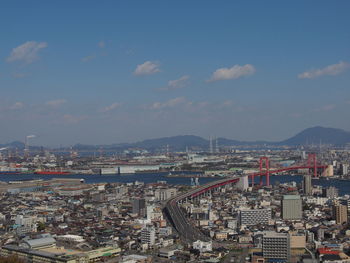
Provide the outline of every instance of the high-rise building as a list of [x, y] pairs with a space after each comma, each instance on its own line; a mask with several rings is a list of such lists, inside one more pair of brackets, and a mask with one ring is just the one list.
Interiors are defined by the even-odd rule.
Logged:
[[302, 201], [299, 195], [284, 195], [282, 201], [282, 218], [285, 220], [298, 220], [302, 218]]
[[349, 169], [349, 165], [347, 164], [341, 164], [341, 175], [346, 176], [348, 173]]
[[305, 174], [303, 178], [303, 193], [306, 195], [312, 195], [312, 178], [311, 174]]
[[335, 205], [333, 208], [333, 217], [336, 221], [336, 224], [342, 224], [347, 223], [347, 206], [343, 205]]
[[155, 234], [156, 232], [154, 227], [152, 226], [147, 226], [141, 230], [141, 242], [145, 244], [149, 244], [147, 245], [152, 246], [155, 244]]
[[241, 190], [245, 190], [244, 191], [248, 189], [249, 187], [249, 183], [248, 176], [242, 176], [244, 177], [240, 177], [239, 181], [236, 185], [237, 188]]
[[211, 135], [209, 138], [209, 151], [212, 155], [213, 151], [213, 139]]
[[244, 225], [248, 226], [260, 224], [268, 224], [270, 219], [271, 219], [271, 209], [243, 209], [239, 211], [240, 225]]
[[138, 214], [138, 216], [144, 217], [146, 214], [146, 206], [145, 199], [133, 199], [132, 202], [132, 211], [134, 214]]
[[290, 238], [288, 233], [279, 233], [271, 231], [266, 231], [263, 235], [262, 247], [263, 257], [269, 261], [284, 262], [289, 262], [290, 258]]

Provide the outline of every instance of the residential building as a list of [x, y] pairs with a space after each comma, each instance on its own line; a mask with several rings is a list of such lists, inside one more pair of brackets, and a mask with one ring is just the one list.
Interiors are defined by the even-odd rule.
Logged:
[[287, 262], [289, 262], [290, 256], [290, 238], [288, 233], [280, 233], [269, 231], [263, 233], [263, 242], [262, 246], [263, 256], [266, 259], [270, 261]]
[[146, 227], [142, 229], [141, 234], [141, 242], [144, 244], [148, 244], [149, 246], [153, 246], [155, 243], [155, 236], [156, 232], [154, 227], [152, 226], [146, 226]]
[[335, 205], [333, 208], [333, 217], [336, 221], [337, 224], [342, 224], [347, 223], [347, 206], [343, 205]]

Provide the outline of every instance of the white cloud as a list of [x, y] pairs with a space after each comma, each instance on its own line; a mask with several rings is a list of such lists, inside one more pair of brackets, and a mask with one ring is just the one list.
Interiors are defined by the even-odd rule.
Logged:
[[105, 42], [104, 41], [100, 41], [99, 43], [98, 41], [98, 45], [100, 48], [104, 48], [105, 46]]
[[186, 98], [182, 97], [176, 97], [178, 98], [171, 99], [167, 101], [162, 103], [160, 102], [156, 102], [152, 104], [149, 108], [152, 109], [159, 109], [168, 108], [172, 108], [180, 104], [182, 104], [186, 102]]
[[184, 88], [186, 85], [186, 83], [189, 78], [189, 76], [187, 75], [185, 75], [179, 78], [180, 79], [172, 80], [168, 81], [168, 85], [167, 89], [169, 90], [171, 89], [175, 89]]
[[101, 112], [108, 112], [113, 110], [122, 106], [122, 105], [123, 104], [119, 103], [116, 102], [102, 109]]
[[56, 99], [58, 100], [54, 100], [48, 101], [46, 102], [45, 105], [53, 107], [58, 107], [67, 102], [65, 99]]
[[254, 66], [250, 64], [247, 64], [242, 66], [238, 65], [234, 65], [233, 67], [229, 68], [220, 68], [216, 70], [208, 81], [216, 81], [221, 80], [236, 79], [244, 76], [248, 76], [254, 74], [256, 70], [255, 70]]
[[159, 65], [159, 63], [150, 61], [147, 61], [142, 64], [138, 65], [137, 66], [134, 72], [134, 75], [149, 75], [154, 74], [160, 72]]
[[337, 64], [333, 64], [321, 69], [315, 69], [308, 71], [306, 71], [298, 75], [298, 78], [301, 79], [311, 79], [320, 77], [326, 75], [334, 76], [340, 74], [349, 68], [350, 64], [346, 62], [341, 61]]
[[21, 102], [17, 102], [15, 103], [11, 106], [10, 107], [11, 110], [15, 110], [22, 109], [24, 106], [25, 105]]
[[29, 64], [33, 62], [39, 58], [38, 53], [41, 49], [45, 48], [48, 46], [46, 42], [29, 41], [13, 49], [10, 55], [7, 59], [7, 62], [22, 61]]
[[83, 62], [87, 62], [92, 60], [96, 58], [96, 55], [91, 55], [84, 57], [80, 60]]

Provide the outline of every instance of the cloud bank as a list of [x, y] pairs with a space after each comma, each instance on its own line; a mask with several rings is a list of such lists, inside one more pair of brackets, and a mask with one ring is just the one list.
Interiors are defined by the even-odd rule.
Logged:
[[27, 41], [27, 42], [13, 49], [10, 55], [7, 59], [7, 62], [10, 62], [21, 61], [29, 64], [34, 62], [35, 61], [39, 58], [38, 54], [40, 50], [45, 48], [48, 46], [46, 42]]
[[159, 63], [150, 61], [147, 61], [142, 64], [138, 65], [137, 66], [134, 72], [134, 75], [149, 75], [154, 74], [160, 72], [159, 65]]
[[339, 63], [330, 65], [325, 67], [326, 68], [319, 69], [315, 69], [307, 71], [304, 72], [298, 75], [298, 78], [301, 79], [312, 79], [327, 75], [332, 76], [334, 76], [342, 73], [349, 68], [350, 64], [346, 62], [340, 61]]
[[237, 79], [241, 77], [248, 76], [254, 74], [256, 70], [254, 66], [250, 64], [247, 64], [242, 66], [238, 65], [235, 65], [230, 68], [220, 68], [216, 70], [208, 81], [210, 82], [222, 80]]

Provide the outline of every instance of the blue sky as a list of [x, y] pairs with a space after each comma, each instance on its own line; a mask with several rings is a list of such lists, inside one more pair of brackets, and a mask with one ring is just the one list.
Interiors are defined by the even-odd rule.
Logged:
[[350, 32], [349, 1], [151, 1], [2, 1], [0, 12], [0, 86], [1, 90], [0, 105], [1, 134], [0, 143], [23, 139], [26, 135], [35, 134], [30, 143], [41, 145], [70, 145], [76, 143], [98, 144], [136, 141], [144, 139], [183, 134], [192, 134], [207, 137], [213, 135], [242, 140], [278, 140], [287, 138], [305, 128], [318, 125], [350, 130], [348, 115], [350, 111]]

